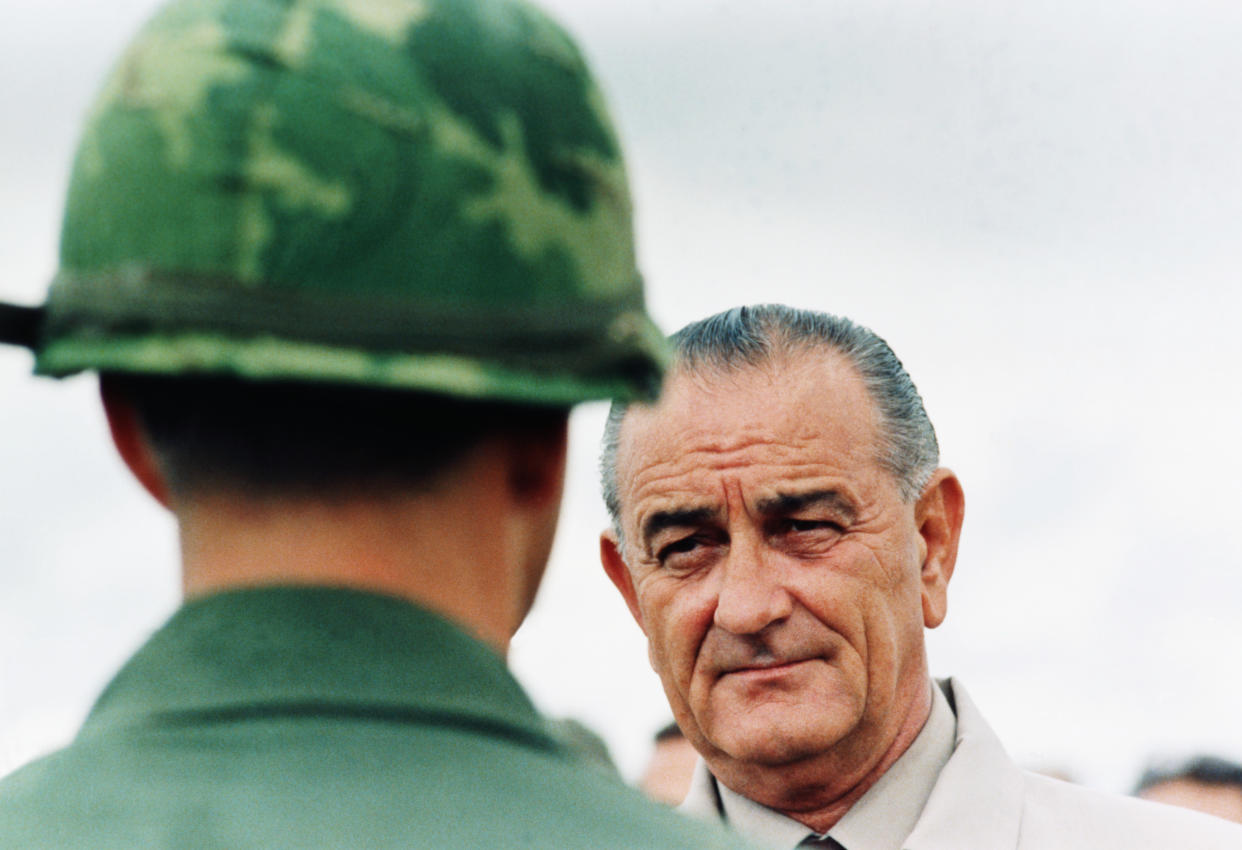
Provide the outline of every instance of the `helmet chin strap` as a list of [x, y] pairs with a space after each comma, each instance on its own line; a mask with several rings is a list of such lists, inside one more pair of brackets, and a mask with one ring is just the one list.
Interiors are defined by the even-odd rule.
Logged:
[[25, 347], [33, 350], [37, 346], [44, 315], [44, 308], [21, 306], [0, 302], [0, 342]]

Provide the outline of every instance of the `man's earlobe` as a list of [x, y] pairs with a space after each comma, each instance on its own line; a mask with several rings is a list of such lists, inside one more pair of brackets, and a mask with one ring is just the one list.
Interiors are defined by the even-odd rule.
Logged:
[[106, 378], [100, 378], [100, 394], [113, 443], [125, 464], [144, 489], [165, 508], [171, 508], [169, 488], [165, 477], [157, 462], [155, 453], [136, 412], [131, 404], [113, 389]]
[[947, 587], [954, 570], [964, 513], [964, 495], [960, 482], [950, 470], [941, 468], [934, 473], [916, 506], [915, 515], [924, 555], [921, 567], [923, 621], [927, 628], [934, 628], [942, 623], [947, 613]]
[[600, 560], [605, 572], [622, 596], [633, 617], [645, 634], [642, 615], [639, 607], [631, 573], [620, 551], [620, 544], [615, 531], [609, 528], [600, 534]]

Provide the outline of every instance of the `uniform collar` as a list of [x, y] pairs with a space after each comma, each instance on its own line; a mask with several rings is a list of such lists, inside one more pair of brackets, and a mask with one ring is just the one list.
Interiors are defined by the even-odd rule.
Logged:
[[79, 736], [84, 738], [123, 728], [284, 713], [314, 712], [398, 720], [406, 718], [481, 727], [546, 748], [557, 748], [531, 702], [497, 653], [439, 615], [395, 597], [349, 589], [289, 586], [228, 591], [186, 602], [123, 667], [95, 704]]

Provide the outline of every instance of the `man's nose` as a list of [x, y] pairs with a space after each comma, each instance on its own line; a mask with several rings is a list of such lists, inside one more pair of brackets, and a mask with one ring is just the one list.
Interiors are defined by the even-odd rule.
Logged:
[[782, 572], [775, 554], [769, 551], [762, 540], [750, 535], [742, 535], [731, 539], [727, 556], [718, 567], [721, 571], [720, 582], [714, 615], [714, 625], [728, 632], [741, 635], [758, 633], [771, 624], [789, 617], [793, 609], [793, 599], [783, 584]]

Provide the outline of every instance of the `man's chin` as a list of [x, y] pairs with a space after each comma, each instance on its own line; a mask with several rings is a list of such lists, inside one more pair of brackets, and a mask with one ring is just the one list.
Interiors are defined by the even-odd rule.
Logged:
[[864, 702], [852, 689], [828, 686], [798, 688], [793, 694], [772, 689], [768, 692], [746, 688], [749, 682], [736, 683], [730, 678], [718, 682], [709, 705], [711, 712], [700, 727], [712, 746], [727, 757], [741, 762], [777, 766], [816, 757], [834, 748], [854, 731], [863, 718]]
[[762, 717], [751, 717], [745, 723], [731, 724], [730, 728], [719, 730], [709, 739], [714, 748], [731, 760], [758, 766], [775, 767], [792, 764], [821, 756], [837, 745], [848, 734], [847, 723], [839, 729], [833, 725], [817, 724], [811, 728], [806, 727], [805, 718], [790, 719], [794, 722], [763, 722]]

